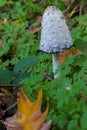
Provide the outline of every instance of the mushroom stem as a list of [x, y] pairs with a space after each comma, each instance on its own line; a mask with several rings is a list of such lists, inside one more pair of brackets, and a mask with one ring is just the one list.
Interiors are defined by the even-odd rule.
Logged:
[[52, 55], [53, 68], [54, 78], [57, 78], [59, 76], [60, 72], [57, 72], [56, 74], [56, 70], [60, 69], [58, 68], [60, 64], [59, 57], [58, 53], [55, 53], [53, 54]]

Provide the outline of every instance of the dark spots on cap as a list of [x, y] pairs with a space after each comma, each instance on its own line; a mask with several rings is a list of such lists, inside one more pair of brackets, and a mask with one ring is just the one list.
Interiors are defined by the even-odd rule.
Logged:
[[53, 6], [49, 6], [50, 8], [55, 9], [57, 8]]
[[64, 19], [63, 15], [62, 17], [61, 15], [61, 19]]
[[54, 6], [49, 6], [48, 9], [50, 9], [54, 11], [58, 9]]

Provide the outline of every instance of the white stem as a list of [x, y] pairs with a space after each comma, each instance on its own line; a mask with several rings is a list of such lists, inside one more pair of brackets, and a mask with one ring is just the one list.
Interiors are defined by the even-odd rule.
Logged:
[[56, 73], [56, 69], [57, 71], [60, 64], [59, 60], [59, 56], [58, 53], [54, 53], [56, 54], [52, 54], [53, 69], [54, 77], [55, 78], [57, 78], [59, 76], [60, 72]]

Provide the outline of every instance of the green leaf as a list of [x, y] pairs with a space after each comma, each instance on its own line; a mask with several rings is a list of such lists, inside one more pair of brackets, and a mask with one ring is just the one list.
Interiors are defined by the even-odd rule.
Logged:
[[87, 14], [84, 15], [78, 18], [78, 20], [80, 24], [83, 23], [84, 25], [84, 22], [87, 26]]
[[74, 46], [79, 50], [83, 52], [87, 53], [87, 42], [80, 39], [79, 39], [74, 42]]
[[78, 128], [78, 120], [76, 119], [72, 119], [74, 120], [71, 120], [68, 126], [68, 130], [72, 130], [76, 128]]
[[26, 58], [25, 58], [19, 61], [15, 66], [13, 70], [14, 74], [17, 75], [21, 73], [23, 73], [27, 71], [27, 70], [35, 65], [37, 61], [37, 57], [31, 56]]
[[13, 78], [13, 73], [11, 71], [7, 70], [0, 70], [0, 84], [10, 84]]
[[81, 55], [77, 55], [75, 58], [75, 60], [74, 65], [77, 66], [83, 66], [84, 62], [86, 61], [87, 57], [87, 56], [83, 54]]
[[72, 31], [72, 35], [73, 39], [80, 39], [82, 34], [82, 28], [79, 26], [78, 26]]
[[12, 1], [8, 1], [6, 0], [2, 1], [4, 0], [0, 0], [0, 6], [3, 6], [7, 4], [14, 4], [14, 2]]
[[83, 114], [81, 119], [81, 123], [82, 127], [84, 130], [87, 129], [87, 109], [86, 109]]
[[31, 75], [28, 73], [27, 74], [23, 74], [18, 76], [16, 80], [15, 79], [14, 84], [21, 84], [19, 83], [25, 79]]

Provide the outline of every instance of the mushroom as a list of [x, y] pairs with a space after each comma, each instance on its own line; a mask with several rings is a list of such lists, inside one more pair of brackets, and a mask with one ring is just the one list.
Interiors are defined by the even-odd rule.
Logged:
[[58, 68], [59, 64], [60, 64], [59, 59], [58, 53], [56, 52], [61, 52], [65, 50], [66, 49], [70, 48], [73, 44], [73, 41], [71, 37], [70, 32], [67, 25], [63, 15], [61, 11], [54, 6], [48, 6], [45, 11], [42, 18], [42, 25], [41, 34], [40, 47], [40, 51], [47, 53], [51, 53], [52, 55], [53, 66], [54, 78], [58, 77], [60, 73], [61, 72], [55, 73]]

